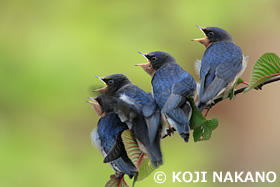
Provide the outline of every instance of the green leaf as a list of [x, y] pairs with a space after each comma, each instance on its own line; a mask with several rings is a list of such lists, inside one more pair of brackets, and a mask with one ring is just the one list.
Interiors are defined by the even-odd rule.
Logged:
[[195, 131], [193, 132], [194, 140], [195, 142], [205, 140], [209, 140], [211, 137], [212, 132], [211, 129], [207, 128], [205, 125], [206, 124], [202, 124], [201, 126], [193, 130]]
[[245, 81], [241, 78], [237, 78], [239, 79], [234, 83], [229, 99], [232, 100], [233, 96], [234, 98], [234, 94], [235, 88], [241, 83]]
[[213, 130], [217, 128], [218, 124], [218, 119], [216, 118], [212, 119], [207, 121], [199, 127], [193, 130], [195, 131], [193, 132], [194, 140], [195, 142], [199, 141], [208, 140], [211, 138], [212, 132]]
[[200, 126], [206, 121], [208, 120], [200, 113], [196, 106], [193, 99], [191, 98], [190, 97], [190, 102], [192, 109], [192, 115], [190, 121], [190, 127], [192, 130], [195, 129]]
[[124, 177], [120, 178], [116, 177], [115, 175], [111, 175], [110, 178], [110, 179], [105, 185], [105, 187], [129, 187], [129, 185], [125, 182]]
[[218, 124], [218, 118], [214, 118], [205, 122], [206, 127], [210, 129], [211, 130], [215, 130], [217, 128]]
[[280, 75], [280, 60], [278, 56], [274, 53], [266, 53], [259, 58], [255, 64], [252, 70], [250, 83], [248, 87], [244, 90], [244, 93], [256, 87], [273, 77]]
[[148, 176], [156, 169], [152, 164], [147, 154], [146, 153], [142, 153], [135, 139], [132, 137], [131, 132], [129, 129], [122, 132], [121, 136], [128, 156], [131, 160], [132, 162], [138, 170], [138, 175], [135, 179], [134, 177], [135, 182], [141, 180], [142, 180]]
[[193, 129], [194, 129], [193, 134], [194, 140], [195, 142], [204, 140], [208, 140], [211, 138], [212, 132], [213, 130], [217, 128], [218, 124], [218, 118], [214, 118], [210, 120], [207, 120], [198, 110], [192, 98], [190, 98], [190, 102], [192, 109], [192, 116], [190, 120], [190, 128]]
[[137, 181], [138, 181], [142, 180], [148, 176], [156, 169], [152, 164], [149, 159], [148, 155], [146, 154], [144, 154], [140, 165], [139, 172], [137, 179]]
[[128, 156], [132, 162], [135, 166], [136, 167], [137, 167], [139, 158], [141, 154], [141, 151], [135, 139], [132, 137], [131, 132], [129, 129], [124, 131], [123, 132], [121, 135], [126, 151]]

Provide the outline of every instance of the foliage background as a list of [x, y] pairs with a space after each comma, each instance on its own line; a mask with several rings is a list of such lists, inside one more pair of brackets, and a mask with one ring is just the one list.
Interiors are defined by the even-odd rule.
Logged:
[[[264, 52], [274, 52], [279, 55], [280, 2], [276, 0], [242, 1], [243, 0], [215, 1], [180, 0], [166, 1], [155, 0], [130, 1], [64, 0], [1, 0], [0, 5], [0, 181], [0, 186], [10, 187], [19, 186], [38, 186], [42, 187], [57, 186], [77, 187], [104, 186], [112, 172], [110, 167], [102, 163], [101, 154], [92, 146], [89, 134], [96, 125], [98, 117], [86, 101], [93, 88], [101, 84], [93, 75], [103, 76], [116, 73], [126, 74], [133, 82], [145, 90], [150, 91], [150, 78], [142, 69], [133, 66], [146, 60], [137, 51], [146, 52], [160, 50], [173, 54], [184, 69], [190, 72], [199, 80], [198, 76], [194, 74], [194, 61], [201, 58], [205, 49], [202, 45], [190, 40], [204, 35], [194, 26], [217, 26], [228, 30], [233, 36], [236, 42], [250, 58], [248, 67], [243, 77], [248, 82], [253, 64]], [[192, 139], [187, 145], [177, 136], [163, 140], [164, 165], [157, 170], [166, 172], [168, 178], [164, 184], [156, 184], [152, 176], [138, 183], [137, 186], [184, 186], [188, 185], [201, 186], [224, 186], [224, 183], [199, 183], [195, 184], [175, 183], [171, 181], [172, 171], [207, 171], [210, 178], [212, 171], [275, 171], [280, 177], [279, 120], [279, 99], [280, 87], [278, 82], [264, 87], [262, 92], [253, 90], [231, 102], [225, 101], [217, 105], [211, 111], [208, 117], [219, 117], [220, 125], [214, 132], [211, 141], [194, 143]], [[279, 178], [275, 184], [259, 183], [254, 186], [279, 186]], [[250, 183], [245, 184], [227, 183], [226, 186], [253, 186]]]

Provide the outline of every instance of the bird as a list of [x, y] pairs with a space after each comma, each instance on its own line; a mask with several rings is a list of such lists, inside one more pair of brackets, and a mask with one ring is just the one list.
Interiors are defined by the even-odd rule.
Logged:
[[121, 74], [114, 74], [109, 76], [101, 77], [97, 77], [104, 83], [106, 87], [95, 90], [105, 95], [110, 97], [112, 102], [108, 104], [112, 109], [113, 107], [115, 113], [117, 113], [122, 122], [125, 122], [131, 130], [133, 136], [136, 140], [142, 152], [147, 153], [150, 159], [153, 166], [157, 167], [163, 163], [162, 158], [162, 154], [160, 146], [160, 143], [163, 132], [163, 126], [161, 120], [161, 115], [160, 110], [156, 103], [151, 95], [132, 83], [125, 75]]
[[120, 181], [123, 177], [125, 173], [131, 178], [137, 176], [138, 172], [134, 165], [128, 157], [126, 152], [120, 135], [123, 131], [128, 129], [127, 125], [120, 120], [117, 114], [113, 112], [110, 108], [104, 105], [104, 98], [100, 96], [95, 97], [97, 98], [90, 98], [89, 102], [95, 110], [97, 114], [98, 114], [100, 118], [97, 125], [97, 129], [94, 129], [91, 134], [91, 138], [93, 143], [99, 150], [104, 158], [104, 163], [108, 163], [115, 172], [115, 175]]
[[189, 100], [191, 97], [194, 98], [196, 94], [196, 82], [191, 74], [183, 70], [183, 68], [177, 63], [175, 58], [170, 54], [165, 52], [159, 51], [145, 53], [139, 52], [141, 54], [148, 60], [148, 63], [140, 64], [135, 65], [140, 66], [152, 77], [151, 84], [152, 82], [153, 93], [154, 99], [161, 109], [161, 113], [165, 116], [168, 123], [173, 128], [175, 128], [182, 138], [188, 143], [189, 137], [189, 133], [190, 129], [189, 124], [192, 113], [192, 109]]
[[247, 65], [246, 59], [243, 55], [242, 50], [235, 44], [232, 36], [228, 32], [223, 29], [216, 27], [201, 27], [197, 25], [197, 27], [205, 34], [205, 38], [192, 39], [193, 41], [197, 41], [204, 45], [206, 48], [201, 61], [200, 72], [200, 87], [198, 96], [199, 96], [197, 106], [200, 112], [204, 109], [211, 105], [216, 98], [221, 97], [226, 98], [229, 94], [232, 89], [235, 82], [243, 73]]

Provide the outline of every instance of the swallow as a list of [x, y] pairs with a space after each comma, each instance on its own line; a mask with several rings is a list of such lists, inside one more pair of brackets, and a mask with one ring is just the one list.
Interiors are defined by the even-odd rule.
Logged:
[[162, 155], [160, 147], [160, 143], [162, 134], [162, 126], [160, 109], [155, 102], [152, 96], [137, 86], [132, 83], [125, 75], [121, 74], [115, 74], [103, 77], [98, 77], [105, 85], [105, 87], [95, 90], [109, 97], [113, 98], [115, 104], [109, 103], [108, 105], [113, 108], [115, 113], [117, 113], [122, 122], [125, 122], [131, 130], [133, 136], [136, 140], [142, 152], [148, 153], [150, 159], [152, 164], [157, 167], [163, 163], [162, 159]]
[[127, 125], [120, 120], [117, 114], [113, 112], [111, 108], [104, 105], [104, 98], [99, 96], [95, 98], [89, 98], [92, 100], [88, 101], [95, 110], [97, 114], [98, 114], [100, 118], [97, 125], [97, 129], [94, 129], [91, 134], [91, 138], [94, 144], [99, 150], [105, 159], [104, 158], [104, 163], [108, 163], [115, 172], [115, 176], [121, 180], [125, 173], [131, 178], [137, 176], [137, 170], [134, 165], [128, 157], [126, 152], [121, 138], [121, 134], [124, 130], [128, 129]]
[[206, 108], [212, 103], [215, 98], [221, 97], [226, 98], [229, 94], [232, 89], [235, 82], [242, 74], [247, 66], [247, 62], [243, 55], [242, 50], [235, 44], [232, 36], [226, 31], [220, 28], [216, 27], [204, 27], [196, 26], [204, 33], [205, 37], [197, 39], [193, 39], [193, 41], [197, 41], [204, 45], [206, 48], [202, 58], [200, 72], [200, 80], [199, 99], [197, 103], [197, 106], [200, 112], [201, 111]]
[[176, 59], [170, 54], [164, 52], [158, 51], [154, 51], [156, 52], [141, 53], [148, 61], [148, 63], [142, 64], [138, 64], [135, 66], [141, 66], [152, 78], [153, 95], [156, 102], [161, 109], [161, 113], [165, 116], [167, 121], [172, 128], [175, 128], [182, 138], [188, 143], [189, 137], [189, 130], [190, 132], [189, 121], [192, 113], [192, 109], [189, 100], [190, 97], [194, 97], [196, 92], [196, 83], [192, 75], [185, 71], [183, 69], [176, 61]]

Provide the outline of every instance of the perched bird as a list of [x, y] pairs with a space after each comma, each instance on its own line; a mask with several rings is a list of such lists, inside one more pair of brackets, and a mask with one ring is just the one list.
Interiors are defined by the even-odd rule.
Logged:
[[115, 176], [121, 180], [124, 174], [127, 174], [131, 178], [137, 175], [137, 170], [131, 161], [128, 157], [123, 144], [122, 140], [120, 136], [124, 130], [128, 129], [127, 125], [120, 120], [117, 114], [111, 111], [109, 107], [107, 107], [103, 104], [105, 99], [99, 96], [95, 98], [89, 98], [92, 100], [88, 101], [93, 107], [97, 113], [100, 117], [98, 122], [97, 129], [94, 129], [91, 134], [92, 141], [99, 150], [105, 159], [104, 160], [105, 163], [109, 162], [109, 164], [115, 172]]
[[136, 140], [140, 148], [144, 153], [148, 153], [150, 159], [152, 164], [156, 167], [162, 164], [162, 155], [160, 147], [160, 143], [162, 131], [161, 114], [159, 109], [152, 96], [141, 89], [137, 86], [132, 84], [132, 83], [125, 75], [121, 74], [116, 74], [103, 77], [97, 77], [107, 85], [103, 88], [96, 90], [103, 94], [112, 98], [115, 100], [115, 105], [109, 104], [119, 116], [122, 122], [125, 122], [131, 130], [133, 136]]
[[227, 98], [233, 86], [235, 81], [241, 76], [245, 69], [247, 65], [247, 63], [243, 56], [241, 49], [234, 43], [233, 38], [228, 32], [220, 28], [216, 27], [202, 27], [197, 26], [204, 34], [206, 38], [192, 39], [201, 43], [207, 47], [202, 59], [200, 73], [200, 82], [199, 99], [197, 103], [197, 108], [201, 111], [210, 105], [214, 99], [220, 97]]
[[138, 52], [141, 54], [149, 61], [145, 64], [137, 64], [137, 66], [141, 66], [152, 78], [153, 95], [156, 102], [159, 106], [161, 108], [161, 112], [165, 115], [168, 122], [173, 128], [175, 128], [182, 138], [187, 142], [189, 138], [189, 130], [190, 132], [189, 122], [192, 112], [189, 100], [190, 97], [194, 97], [196, 89], [196, 83], [191, 74], [183, 70], [181, 66], [178, 64], [173, 56], [167, 53], [159, 51], [144, 53]]

